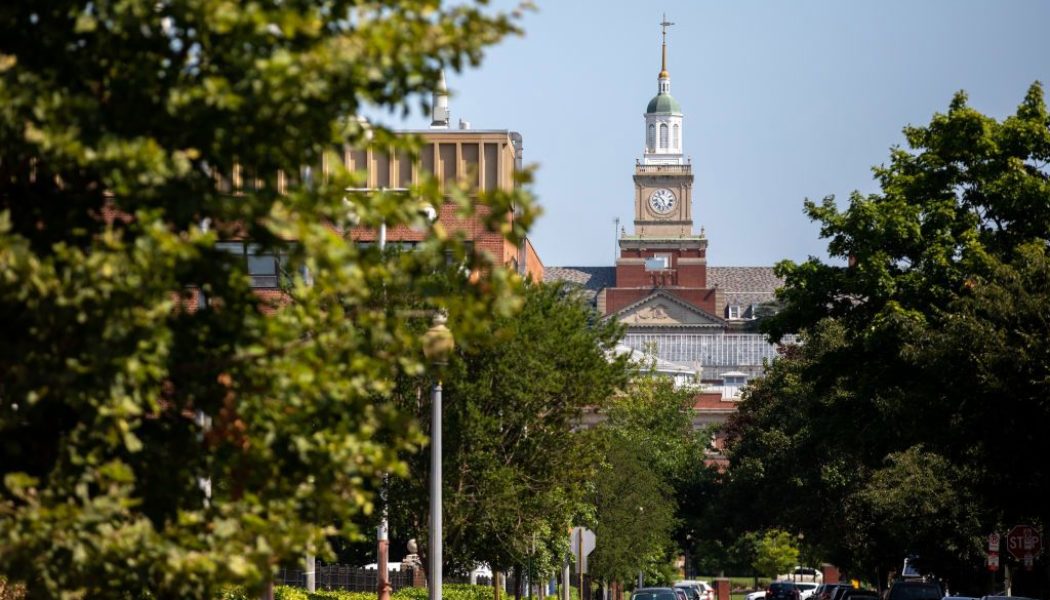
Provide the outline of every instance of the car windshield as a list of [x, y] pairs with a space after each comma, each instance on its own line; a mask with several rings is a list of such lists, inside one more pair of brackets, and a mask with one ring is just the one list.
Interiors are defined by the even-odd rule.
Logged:
[[677, 600], [675, 593], [671, 591], [640, 591], [633, 594], [632, 593], [631, 600]]
[[784, 589], [789, 590], [793, 590], [798, 587], [793, 583], [787, 582], [776, 582], [771, 584], [771, 589], [776, 590]]

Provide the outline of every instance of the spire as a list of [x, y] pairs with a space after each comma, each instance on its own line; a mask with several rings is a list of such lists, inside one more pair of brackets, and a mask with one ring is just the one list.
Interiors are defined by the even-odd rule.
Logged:
[[668, 21], [664, 12], [663, 20], [660, 24], [662, 29], [662, 55], [661, 70], [658, 76], [659, 79], [669, 79], [669, 74], [666, 65], [667, 52], [666, 39], [667, 27], [675, 24]]
[[432, 98], [432, 119], [431, 128], [435, 129], [448, 128], [450, 121], [450, 113], [448, 105], [448, 92], [443, 68], [440, 72], [437, 88], [434, 92]]

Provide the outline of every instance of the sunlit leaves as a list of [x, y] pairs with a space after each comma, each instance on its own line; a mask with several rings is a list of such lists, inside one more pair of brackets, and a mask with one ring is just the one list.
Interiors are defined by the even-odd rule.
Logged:
[[[363, 187], [362, 175], [341, 169], [343, 151], [367, 146], [411, 156], [420, 144], [354, 118], [364, 104], [404, 111], [433, 87], [440, 69], [477, 63], [485, 47], [516, 29], [509, 17], [470, 3], [447, 7], [430, 0], [379, 3], [181, 0], [78, 1], [0, 4], [0, 316], [0, 465], [7, 484], [0, 494], [0, 572], [25, 581], [32, 596], [109, 597], [148, 590], [158, 597], [207, 597], [218, 583], [234, 580], [258, 588], [282, 562], [293, 561], [309, 547], [323, 553], [328, 535], [357, 536], [359, 519], [373, 509], [372, 491], [379, 473], [405, 474], [402, 457], [425, 441], [411, 416], [390, 402], [398, 377], [422, 375], [418, 324], [439, 307], [464, 324], [455, 334], [466, 346], [520, 306], [520, 277], [500, 264], [501, 258], [466, 252], [460, 239], [421, 216], [424, 205], [469, 216], [477, 203], [495, 231], [517, 241], [536, 212], [525, 188], [476, 194], [424, 181], [406, 193], [349, 195], [346, 188]], [[243, 262], [215, 245], [228, 239], [247, 240], [282, 257], [281, 289], [260, 297], [253, 292]], [[424, 239], [416, 252], [398, 255], [357, 248], [349, 239], [352, 225], [377, 225], [417, 227]]]

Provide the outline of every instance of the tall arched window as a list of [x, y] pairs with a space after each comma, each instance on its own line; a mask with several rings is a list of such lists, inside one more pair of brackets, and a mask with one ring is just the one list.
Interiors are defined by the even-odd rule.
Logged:
[[679, 125], [675, 124], [673, 127], [673, 148], [677, 150], [680, 148]]
[[662, 123], [660, 126], [660, 147], [666, 149], [668, 146], [668, 128], [667, 124]]
[[655, 150], [655, 124], [649, 124], [647, 134], [647, 145], [650, 150]]

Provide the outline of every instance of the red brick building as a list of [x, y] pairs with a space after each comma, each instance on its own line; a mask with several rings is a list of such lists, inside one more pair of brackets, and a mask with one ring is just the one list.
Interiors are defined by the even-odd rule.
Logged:
[[694, 167], [683, 151], [684, 116], [677, 100], [671, 96], [664, 43], [663, 62], [658, 78], [658, 94], [649, 101], [644, 116], [645, 151], [633, 168], [633, 232], [623, 228], [618, 238], [619, 254], [614, 267], [548, 267], [545, 272], [547, 281], [565, 281], [585, 289], [601, 313], [616, 318], [628, 328], [623, 344], [657, 359], [657, 372], [678, 377], [684, 368], [700, 381], [694, 408], [694, 423], [698, 426], [723, 423], [735, 409], [742, 386], [762, 372], [764, 362], [775, 357], [779, 350], [751, 327], [764, 306], [775, 299], [775, 290], [781, 283], [770, 267], [712, 267], [708, 265], [708, 241], [702, 228], [696, 232], [693, 199]]

